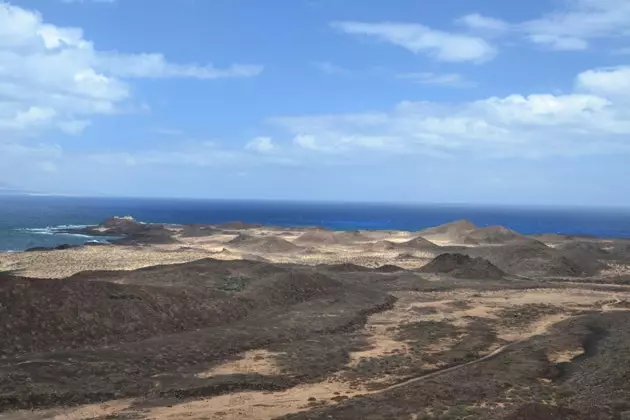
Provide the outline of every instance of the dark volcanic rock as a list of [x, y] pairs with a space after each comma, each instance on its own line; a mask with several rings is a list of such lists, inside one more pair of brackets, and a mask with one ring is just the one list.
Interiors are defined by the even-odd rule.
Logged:
[[[273, 378], [225, 376], [198, 379], [195, 374], [250, 349], [263, 348], [308, 348], [308, 359], [303, 362], [312, 378], [327, 374], [330, 363], [320, 363], [318, 358], [333, 343], [332, 354], [337, 354], [337, 347], [342, 350], [338, 358], [343, 366], [347, 361], [352, 332], [365, 323], [369, 315], [392, 307], [394, 299], [379, 290], [340, 281], [308, 267], [287, 267], [248, 261], [220, 261], [208, 259], [184, 264], [170, 265], [125, 272], [85, 272], [64, 280], [23, 279], [0, 274], [0, 359], [0, 412], [13, 409], [75, 405], [116, 399], [153, 396], [202, 397], [238, 390], [273, 390], [296, 385], [296, 381], [309, 379], [297, 375], [297, 380], [284, 375], [277, 386]], [[325, 339], [334, 334], [336, 340]]]
[[173, 232], [161, 224], [151, 224], [138, 222], [130, 216], [121, 217], [113, 216], [95, 227], [91, 227], [76, 229], [69, 229], [63, 232], [70, 233], [78, 233], [93, 236], [101, 236], [116, 237], [119, 239], [111, 239], [111, 244], [124, 245], [163, 244], [169, 244], [178, 242], [173, 236]]
[[398, 244], [398, 248], [401, 249], [407, 248], [405, 249], [424, 250], [431, 251], [439, 249], [440, 247], [434, 243], [424, 238], [420, 237], [417, 237], [409, 241]]
[[250, 252], [262, 252], [264, 253], [268, 252], [272, 253], [277, 252], [290, 252], [300, 250], [300, 247], [282, 238], [272, 236], [270, 237], [257, 237], [241, 234], [236, 237], [227, 243], [230, 247], [240, 249], [246, 250]]
[[223, 231], [212, 226], [202, 225], [185, 225], [181, 233], [181, 237], [202, 237], [214, 235]]
[[446, 274], [453, 277], [459, 278], [482, 279], [500, 279], [506, 276], [504, 272], [485, 259], [479, 258], [471, 258], [470, 256], [461, 254], [450, 254], [446, 253], [438, 256], [420, 270], [421, 271], [427, 273]]
[[567, 256], [575, 260], [586, 259], [608, 259], [611, 255], [611, 253], [605, 249], [603, 245], [600, 243], [589, 241], [577, 240], [579, 241], [571, 241], [558, 245], [555, 249], [562, 251]]
[[511, 229], [501, 226], [490, 226], [488, 227], [476, 229], [465, 234], [464, 238], [464, 243], [471, 244], [503, 244], [517, 242], [527, 243], [528, 242], [536, 242], [534, 238], [529, 238]]
[[462, 252], [474, 257], [484, 258], [506, 272], [517, 275], [531, 276], [560, 277], [564, 276], [573, 277], [592, 276], [605, 266], [595, 258], [589, 257], [574, 259], [559, 250], [551, 248], [539, 242], [508, 244], [500, 246], [484, 246], [472, 248]]
[[26, 249], [25, 248], [24, 252], [41, 252], [50, 251], [54, 250], [54, 248], [48, 247], [34, 247]]
[[97, 246], [95, 247], [102, 246], [111, 246], [112, 244], [108, 242], [92, 241], [88, 241], [83, 245], [92, 247]]
[[367, 272], [372, 270], [366, 267], [350, 263], [340, 263], [342, 264], [322, 265], [317, 266], [317, 267], [333, 272]]
[[375, 269], [375, 271], [381, 272], [384, 273], [392, 273], [396, 272], [405, 271], [406, 270], [398, 266], [389, 264], [386, 264]]
[[64, 250], [78, 248], [82, 247], [80, 245], [62, 244], [54, 247], [35, 247], [26, 249], [24, 252], [36, 252], [47, 251]]
[[146, 229], [137, 233], [129, 234], [120, 239], [113, 240], [112, 243], [119, 245], [134, 245], [157, 244], [171, 244], [179, 242], [173, 237], [173, 233], [161, 225], [147, 225], [150, 226]]
[[130, 216], [118, 217], [120, 216], [114, 216], [107, 219], [99, 225], [103, 229], [107, 230], [107, 233], [112, 234], [124, 235], [137, 233], [145, 231], [148, 227], [148, 225], [138, 222]]

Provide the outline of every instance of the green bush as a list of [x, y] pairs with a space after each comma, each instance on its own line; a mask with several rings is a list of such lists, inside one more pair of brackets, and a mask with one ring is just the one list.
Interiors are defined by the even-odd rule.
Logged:
[[222, 283], [217, 287], [221, 290], [231, 292], [239, 292], [244, 290], [247, 286], [250, 280], [244, 277], [240, 277], [236, 276], [237, 277], [229, 277], [223, 280]]

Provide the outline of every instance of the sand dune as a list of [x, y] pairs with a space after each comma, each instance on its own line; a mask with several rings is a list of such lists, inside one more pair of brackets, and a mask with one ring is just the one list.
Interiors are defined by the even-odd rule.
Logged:
[[420, 232], [421, 236], [441, 235], [457, 237], [466, 232], [472, 231], [478, 228], [471, 222], [467, 220], [459, 220], [453, 222], [447, 223], [439, 226], [426, 229]]
[[335, 234], [335, 232], [326, 230], [313, 230], [304, 233], [299, 236], [294, 242], [301, 245], [311, 245], [315, 246], [320, 245], [334, 245], [340, 243], [339, 239]]

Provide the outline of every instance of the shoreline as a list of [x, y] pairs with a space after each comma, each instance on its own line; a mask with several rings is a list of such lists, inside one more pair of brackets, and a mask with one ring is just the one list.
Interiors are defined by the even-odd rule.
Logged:
[[[118, 241], [123, 240], [134, 234], [134, 232], [122, 231], [115, 231], [116, 235], [103, 229], [101, 224], [86, 225], [68, 225], [50, 226], [43, 228], [15, 228], [10, 230], [33, 235], [43, 235], [55, 237], [63, 237], [82, 238], [87, 240], [80, 243], [57, 241], [55, 245], [37, 244], [31, 247], [20, 249], [0, 250], [0, 253], [11, 253], [28, 252], [35, 249], [40, 250], [48, 249], [52, 251], [56, 248], [66, 246], [79, 247], [97, 244], [105, 244], [116, 245]], [[175, 223], [143, 222], [133, 221], [149, 229], [158, 228], [174, 229], [178, 230], [197, 227], [210, 229], [233, 230], [241, 230], [249, 228], [263, 228], [270, 231], [277, 230], [303, 231], [316, 230], [339, 232], [394, 232], [408, 234], [416, 234], [422, 231], [383, 228], [379, 229], [335, 229], [310, 225], [266, 225], [255, 223], [248, 223], [237, 221], [211, 224], [189, 223], [183, 224]], [[630, 240], [630, 236], [601, 236], [590, 234], [580, 234], [556, 232], [541, 232], [523, 235], [536, 239], [548, 237], [556, 237], [565, 239], [617, 241]], [[229, 225], [240, 225], [233, 228]], [[490, 225], [484, 227], [495, 227]]]
[[[630, 248], [630, 240], [554, 234], [525, 235], [501, 226], [478, 227], [465, 219], [417, 232], [398, 230], [362, 230], [346, 231], [307, 227], [291, 228], [234, 222], [219, 224], [160, 224], [139, 222], [129, 216], [120, 217], [114, 216], [97, 225], [67, 226], [49, 229], [60, 234], [79, 235], [96, 239], [79, 244], [63, 244], [50, 247], [37, 247], [15, 252], [0, 252], [0, 270], [24, 274], [28, 277], [61, 278], [86, 270], [132, 270], [159, 264], [176, 264], [207, 258], [222, 260], [253, 260], [280, 264], [293, 263], [307, 266], [346, 264], [373, 269], [380, 267], [391, 270], [395, 267], [406, 270], [419, 270], [440, 254], [455, 253], [490, 259], [508, 273], [520, 273], [519, 263], [534, 276], [561, 276], [578, 277], [595, 273], [605, 268], [613, 275], [626, 272], [626, 268], [618, 268], [614, 260], [616, 254]], [[591, 248], [599, 251], [593, 256], [587, 255]], [[524, 263], [518, 262], [523, 254]], [[609, 256], [608, 248], [615, 252]], [[601, 258], [612, 261], [601, 262]]]

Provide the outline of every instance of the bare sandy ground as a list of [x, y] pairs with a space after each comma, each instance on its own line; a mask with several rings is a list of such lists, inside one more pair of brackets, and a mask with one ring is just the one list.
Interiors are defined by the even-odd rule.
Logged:
[[[230, 246], [229, 242], [239, 234], [218, 234], [204, 237], [188, 237], [176, 236], [178, 243], [165, 245], [121, 246], [95, 246], [55, 251], [40, 251], [24, 253], [0, 253], [0, 270], [9, 271], [25, 277], [50, 278], [62, 278], [87, 270], [131, 270], [154, 265], [182, 263], [204, 258], [227, 259], [251, 259], [253, 255], [275, 263], [291, 263], [309, 265], [351, 263], [367, 267], [376, 267], [387, 264], [393, 264], [406, 269], [420, 268], [434, 258], [436, 253], [410, 250], [400, 251], [368, 252], [363, 250], [364, 243], [353, 245], [328, 245], [324, 244], [306, 247], [297, 252], [285, 253], [246, 251]], [[303, 232], [281, 231], [259, 228], [246, 230], [238, 233], [258, 237], [266, 237], [279, 236], [289, 241], [294, 241]], [[373, 238], [401, 243], [412, 238], [411, 233], [393, 231], [382, 234], [372, 233]]]

